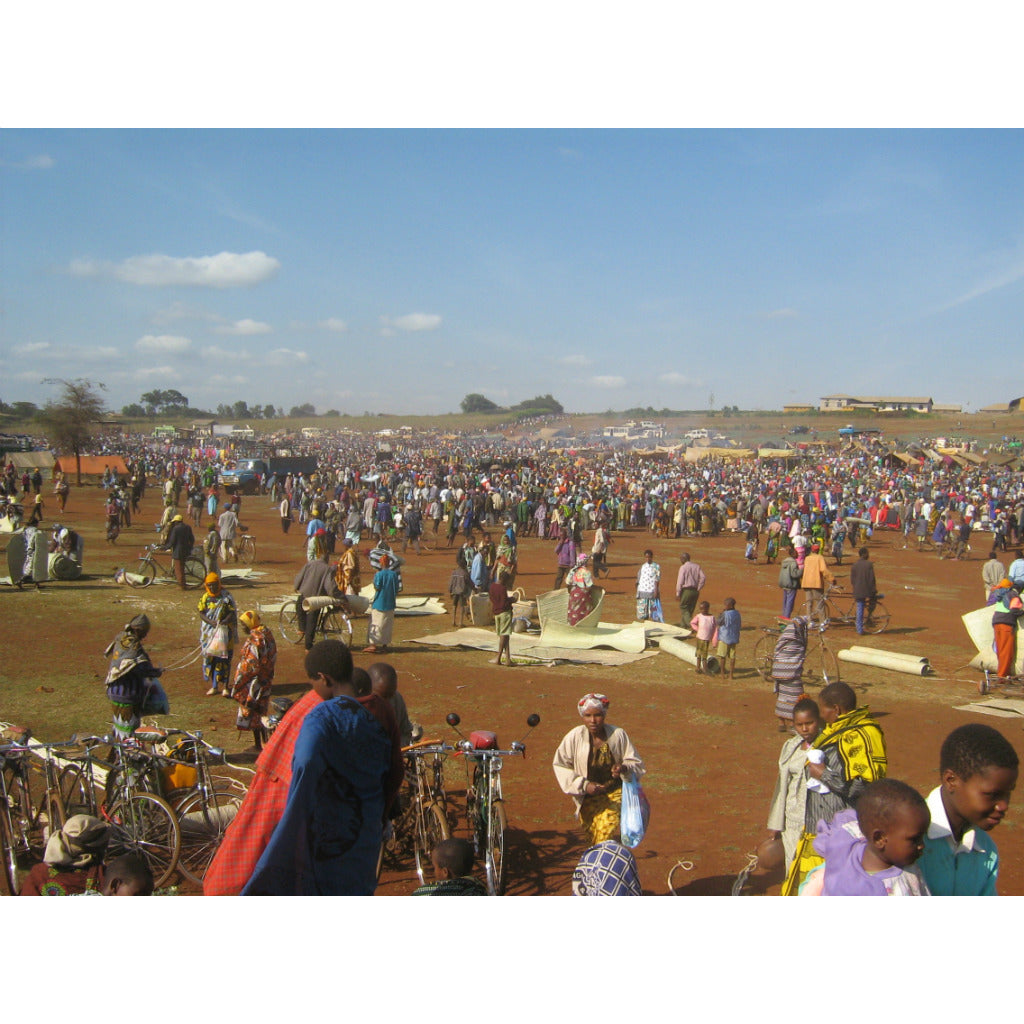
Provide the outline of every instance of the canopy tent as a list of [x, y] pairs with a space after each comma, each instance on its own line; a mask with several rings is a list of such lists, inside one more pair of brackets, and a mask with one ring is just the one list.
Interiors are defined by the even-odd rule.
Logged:
[[695, 463], [710, 458], [726, 460], [751, 459], [756, 454], [752, 449], [711, 447], [705, 448], [690, 447], [686, 451], [685, 462]]
[[7, 456], [7, 461], [13, 464], [16, 470], [20, 472], [37, 468], [52, 471], [54, 464], [54, 457], [50, 451], [11, 452]]
[[[128, 475], [128, 467], [121, 456], [93, 456], [81, 455], [81, 472], [83, 477], [87, 476], [101, 478], [107, 467], [121, 475]], [[68, 476], [75, 476], [78, 471], [77, 459], [74, 454], [58, 456], [53, 465], [54, 472], [62, 471]]]

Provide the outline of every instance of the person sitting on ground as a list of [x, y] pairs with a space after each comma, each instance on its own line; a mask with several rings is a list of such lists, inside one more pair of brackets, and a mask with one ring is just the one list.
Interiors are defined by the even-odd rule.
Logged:
[[[100, 894], [104, 896], [152, 896], [154, 889], [154, 877], [149, 865], [141, 855], [134, 853], [126, 853], [108, 862], [103, 869], [103, 885]], [[96, 890], [88, 890], [83, 895], [94, 894]]]
[[463, 838], [450, 838], [439, 841], [430, 855], [436, 881], [421, 886], [414, 890], [412, 896], [488, 896], [487, 890], [483, 883], [472, 875], [475, 859], [472, 844]]
[[576, 896], [643, 896], [634, 853], [616, 839], [609, 839], [590, 847], [582, 854], [572, 875], [572, 893]]
[[90, 890], [99, 890], [101, 882], [101, 867], [110, 836], [110, 824], [94, 816], [85, 814], [77, 814], [70, 817], [60, 830], [51, 835], [46, 845], [43, 861], [33, 866], [23, 881], [20, 896], [59, 896], [78, 895]]

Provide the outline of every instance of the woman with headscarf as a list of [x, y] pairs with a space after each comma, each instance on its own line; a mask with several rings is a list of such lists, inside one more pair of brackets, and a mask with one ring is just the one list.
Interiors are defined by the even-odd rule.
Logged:
[[197, 605], [201, 618], [200, 631], [200, 644], [203, 655], [202, 668], [203, 678], [208, 684], [207, 696], [212, 696], [229, 688], [230, 668], [237, 625], [237, 609], [234, 599], [230, 593], [222, 588], [219, 574], [208, 573], [204, 581], [204, 592]]
[[235, 726], [241, 731], [252, 731], [255, 751], [261, 751], [267, 735], [262, 719], [269, 711], [269, 702], [275, 670], [277, 651], [275, 638], [269, 627], [263, 624], [257, 611], [248, 610], [239, 617], [239, 625], [245, 636], [240, 652], [231, 689], [224, 691], [224, 696], [235, 700], [239, 705]]
[[565, 735], [554, 756], [553, 768], [557, 781], [564, 792], [572, 797], [579, 817], [593, 844], [620, 837], [621, 786], [623, 779], [639, 779], [645, 772], [644, 765], [624, 730], [605, 721], [609, 700], [604, 694], [588, 693], [578, 703], [578, 711], [584, 722]]
[[153, 666], [142, 642], [149, 632], [150, 622], [146, 615], [140, 613], [130, 620], [115, 639], [105, 648], [104, 655], [111, 658], [105, 682], [107, 698], [113, 707], [113, 733], [120, 742], [130, 740], [140, 722], [146, 695], [147, 681], [159, 677], [163, 670]]
[[793, 724], [794, 707], [803, 694], [802, 674], [807, 651], [807, 645], [809, 620], [805, 615], [792, 619], [784, 628], [778, 639], [773, 653], [771, 674], [774, 682], [774, 691], [777, 697], [775, 710], [780, 732], [788, 732]]
[[584, 551], [578, 555], [573, 570], [569, 573], [566, 581], [569, 594], [567, 619], [569, 626], [575, 626], [592, 611], [593, 601], [592, 589], [593, 585], [593, 577], [587, 566], [590, 555]]
[[1000, 680], [1014, 679], [1016, 675], [1016, 656], [1018, 621], [1024, 613], [1024, 605], [1017, 590], [1012, 584], [1010, 578], [1004, 578], [990, 596], [989, 603], [993, 608], [992, 624], [997, 661], [997, 674]]

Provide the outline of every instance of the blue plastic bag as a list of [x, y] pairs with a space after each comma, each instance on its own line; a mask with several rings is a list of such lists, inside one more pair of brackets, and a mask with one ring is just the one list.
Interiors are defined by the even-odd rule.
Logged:
[[620, 820], [620, 835], [622, 844], [630, 848], [636, 848], [643, 839], [649, 821], [650, 806], [639, 782], [633, 779], [624, 779], [622, 785], [622, 796]]

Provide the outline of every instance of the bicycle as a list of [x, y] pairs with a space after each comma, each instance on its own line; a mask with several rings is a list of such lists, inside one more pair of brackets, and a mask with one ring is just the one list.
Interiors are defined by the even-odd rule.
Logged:
[[[824, 603], [825, 616], [829, 624], [841, 626], [855, 626], [857, 619], [857, 601], [851, 597], [849, 606], [840, 607], [832, 595], [839, 594], [846, 596], [839, 587], [831, 587], [825, 596]], [[868, 600], [865, 606], [862, 626], [865, 633], [879, 634], [887, 630], [890, 620], [890, 614], [881, 599], [886, 595], [878, 593], [873, 602]]]
[[[174, 770], [183, 768], [195, 778], [191, 785], [173, 787], [161, 794], [176, 814], [181, 835], [181, 845], [177, 865], [178, 872], [188, 881], [200, 886], [229, 825], [235, 818], [246, 790], [232, 779], [214, 776], [210, 769], [211, 759], [223, 759], [224, 751], [209, 744], [199, 731], [193, 733], [180, 729], [140, 729], [134, 734], [141, 742], [165, 745], [166, 753], [152, 754], [160, 768], [161, 781], [166, 784]], [[175, 737], [181, 737], [177, 744], [167, 742]]]
[[[7, 890], [13, 897], [20, 894], [20, 875], [23, 860], [41, 861], [49, 836], [64, 825], [66, 818], [65, 809], [60, 800], [56, 771], [50, 751], [63, 744], [28, 744], [29, 730], [15, 730], [23, 735], [21, 741], [0, 746], [0, 845], [2, 849], [3, 871]], [[30, 755], [45, 751], [41, 767], [36, 765]]]
[[300, 594], [293, 599], [289, 598], [283, 605], [279, 614], [279, 628], [282, 638], [290, 643], [297, 644], [304, 640], [304, 630], [299, 627], [298, 610], [299, 602], [305, 601], [309, 609], [306, 614], [315, 614], [319, 616], [314, 632], [314, 637], [318, 632], [324, 639], [340, 639], [350, 648], [353, 631], [347, 601], [342, 597], [303, 598]]
[[382, 845], [382, 863], [384, 858], [397, 862], [411, 846], [417, 874], [422, 885], [427, 883], [432, 853], [437, 843], [450, 837], [451, 833], [443, 775], [443, 767], [447, 754], [456, 748], [439, 740], [424, 740], [402, 748], [405, 770], [403, 789], [399, 796], [401, 811], [390, 824], [390, 831]]
[[236, 546], [236, 558], [246, 565], [251, 565], [255, 561], [256, 553], [256, 545], [255, 538], [250, 534], [244, 533], [237, 539]]
[[[525, 739], [513, 742], [508, 750], [499, 750], [497, 736], [493, 732], [476, 731], [466, 738], [457, 728], [461, 721], [459, 715], [453, 712], [446, 715], [446, 721], [462, 738], [456, 745], [457, 751], [466, 757], [467, 786], [466, 791], [466, 811], [467, 821], [473, 834], [474, 851], [478, 859], [483, 860], [488, 891], [491, 896], [505, 895], [507, 880], [507, 863], [505, 855], [505, 835], [507, 828], [507, 817], [501, 784], [502, 757], [525, 754]], [[526, 719], [530, 732], [540, 723], [540, 715], [532, 714]]]
[[[134, 572], [125, 574], [129, 585], [139, 587], [149, 587], [156, 578], [176, 580], [172, 566], [162, 561], [160, 556], [165, 555], [169, 556], [169, 552], [155, 544], [149, 544], [144, 547]], [[185, 585], [187, 589], [194, 589], [202, 585], [206, 574], [204, 563], [193, 555], [185, 560], [184, 569]]]
[[[176, 814], [167, 801], [153, 789], [161, 784], [152, 780], [158, 767], [153, 756], [140, 748], [122, 744], [109, 737], [90, 736], [77, 740], [85, 748], [79, 753], [66, 755], [65, 759], [70, 762], [59, 777], [60, 792], [66, 808], [104, 818], [112, 825], [108, 848], [108, 857], [125, 852], [137, 853], [146, 859], [154, 876], [154, 884], [158, 888], [168, 883], [177, 869], [181, 846], [181, 832]], [[110, 746], [110, 761], [95, 757], [95, 748], [100, 744]], [[101, 782], [105, 793], [100, 798], [99, 787]]]
[[[825, 641], [825, 633], [829, 623], [816, 624], [808, 622], [808, 641], [802, 678], [808, 682], [823, 686], [840, 680], [839, 664], [835, 655], [828, 647]], [[763, 635], [755, 645], [753, 655], [755, 668], [763, 680], [771, 683], [775, 648], [779, 638], [790, 620], [779, 618], [777, 626], [761, 626]], [[811, 636], [817, 637], [817, 643], [812, 651]]]

